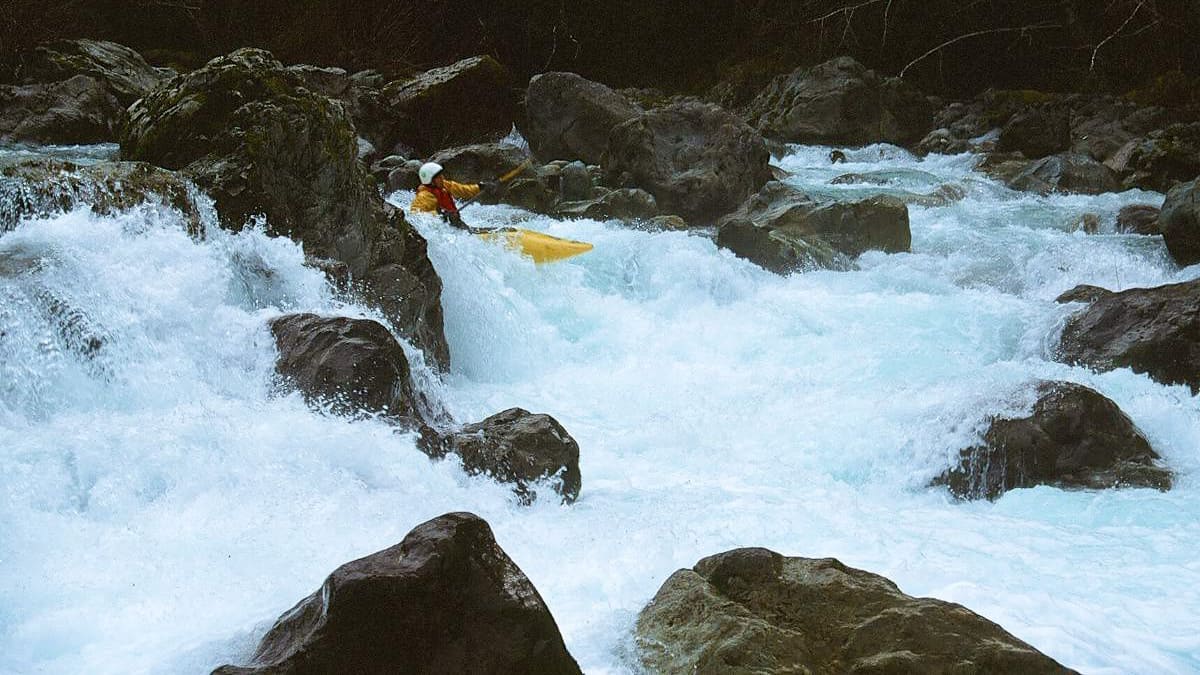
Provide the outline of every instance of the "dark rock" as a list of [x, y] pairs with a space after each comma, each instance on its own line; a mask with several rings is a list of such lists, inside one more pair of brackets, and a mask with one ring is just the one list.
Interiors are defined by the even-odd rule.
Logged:
[[389, 171], [387, 175], [386, 188], [389, 193], [398, 190], [415, 190], [420, 186], [419, 169], [423, 162], [417, 160], [410, 160], [397, 167]]
[[636, 185], [654, 195], [661, 209], [681, 215], [690, 221], [710, 222], [734, 209], [770, 179], [769, 156], [762, 138], [757, 132], [729, 113], [711, 104], [683, 103], [655, 110], [621, 124], [612, 130], [602, 164], [610, 175], [629, 173]]
[[634, 188], [626, 188], [611, 191], [596, 199], [560, 203], [555, 207], [554, 214], [560, 217], [574, 217], [598, 220], [616, 219], [626, 223], [636, 221], [652, 219], [660, 214], [654, 197], [646, 191]]
[[1099, 287], [1085, 284], [1081, 284], [1059, 295], [1054, 302], [1061, 303], [1077, 302], [1092, 303], [1099, 299], [1112, 294], [1112, 291]]
[[346, 564], [334, 571], [318, 590], [280, 617], [258, 646], [251, 666], [222, 666], [214, 675], [290, 675], [330, 673], [435, 675], [445, 673], [472, 675], [511, 673], [579, 674], [579, 667], [567, 651], [553, 617], [531, 582], [495, 541], [487, 522], [470, 513], [449, 513], [415, 527], [400, 544]]
[[485, 143], [447, 149], [434, 154], [429, 160], [441, 164], [444, 168], [446, 177], [457, 182], [475, 183], [483, 181], [494, 181], [525, 163], [531, 158], [526, 150], [513, 145], [502, 143]]
[[1187, 266], [1200, 262], [1200, 180], [1194, 180], [1188, 183], [1180, 184], [1168, 192], [1159, 217], [1159, 226], [1169, 253], [1179, 266]]
[[1119, 191], [1121, 187], [1116, 175], [1110, 168], [1085, 155], [1073, 153], [1063, 153], [1035, 161], [1013, 178], [1009, 185], [1014, 189], [1042, 194], [1061, 193], [1096, 194]]
[[307, 313], [285, 315], [272, 320], [270, 325], [279, 353], [276, 369], [288, 385], [301, 391], [307, 400], [317, 403], [328, 403], [339, 413], [379, 413], [410, 422], [418, 421], [408, 362], [401, 346], [384, 326], [375, 321], [342, 317], [322, 317]]
[[1200, 280], [1151, 288], [1130, 289], [1102, 297], [1071, 318], [1063, 330], [1060, 346], [1060, 357], [1067, 363], [1084, 365], [1102, 371], [1128, 367], [1164, 384], [1186, 384], [1195, 392], [1200, 390]]
[[1068, 382], [1043, 382], [1038, 385], [1038, 399], [1031, 416], [1018, 419], [994, 419], [983, 439], [983, 445], [962, 450], [959, 464], [935, 480], [935, 484], [945, 484], [956, 497], [996, 499], [1008, 490], [1037, 485], [1053, 485], [1058, 487], [1100, 489], [1119, 487], [1151, 487], [1167, 491], [1172, 483], [1172, 472], [1155, 464], [1159, 458], [1143, 435], [1115, 403], [1092, 389]]
[[1070, 232], [1082, 231], [1086, 234], [1094, 234], [1098, 233], [1100, 225], [1100, 215], [1089, 212], [1081, 214], [1075, 218], [1068, 224], [1067, 229]]
[[1003, 152], [1020, 152], [1029, 158], [1038, 158], [1068, 150], [1071, 141], [1070, 114], [1067, 109], [1056, 106], [1031, 106], [1017, 113], [1009, 119], [1002, 129], [999, 137], [997, 149]]
[[167, 79], [159, 70], [149, 65], [142, 56], [128, 47], [112, 42], [83, 39], [73, 39], [53, 42], [37, 47], [24, 63], [25, 73], [31, 79], [42, 82], [49, 82], [69, 79], [77, 75], [85, 75], [104, 82], [123, 108], [147, 94]]
[[1154, 235], [1161, 234], [1161, 227], [1159, 222], [1160, 214], [1160, 207], [1148, 204], [1133, 204], [1121, 208], [1117, 216], [1116, 225], [1117, 232], [1147, 235]]
[[532, 501], [531, 483], [547, 480], [566, 503], [574, 502], [580, 492], [579, 445], [553, 417], [543, 414], [533, 414], [519, 408], [511, 408], [476, 423], [466, 425], [460, 431], [447, 435], [440, 446], [440, 453], [454, 452], [461, 458], [465, 469], [470, 473], [482, 473], [500, 481], [516, 484], [515, 491], [526, 504]]
[[995, 152], [986, 154], [976, 167], [976, 169], [995, 179], [1005, 183], [1010, 184], [1020, 175], [1029, 169], [1035, 161], [1027, 160], [1019, 153], [1004, 153]]
[[343, 98], [349, 93], [353, 83], [345, 69], [333, 67], [321, 67], [303, 64], [289, 66], [288, 70], [299, 76], [307, 88], [316, 93], [332, 98]]
[[1086, 99], [1073, 107], [1071, 121], [1072, 150], [1090, 156], [1105, 163], [1130, 141], [1141, 138], [1164, 125], [1166, 120], [1163, 109], [1155, 107], [1141, 107], [1131, 102], [1104, 97], [1092, 99]]
[[508, 70], [490, 56], [475, 56], [444, 67], [432, 69], [407, 80], [391, 82], [383, 88], [380, 96], [389, 118], [384, 122], [389, 128], [382, 142], [372, 139], [379, 147], [389, 152], [398, 141], [408, 145], [421, 155], [429, 155], [438, 149], [480, 142], [503, 136], [510, 131], [517, 116], [520, 95], [513, 87]]
[[1163, 129], [1153, 131], [1147, 137], [1133, 140], [1111, 157], [1107, 164], [1125, 177], [1125, 186], [1165, 192], [1181, 182], [1192, 180], [1200, 174], [1200, 122], [1171, 124]]
[[[302, 241], [308, 254], [344, 261], [355, 278], [364, 278], [378, 267], [415, 264], [423, 268], [424, 247], [411, 255], [404, 247], [406, 242], [420, 240], [399, 211], [386, 207], [370, 174], [358, 159], [355, 129], [342, 105], [305, 88], [302, 80], [262, 50], [244, 49], [213, 60], [201, 69], [170, 81], [133, 105], [121, 145], [122, 156], [180, 170], [213, 196], [223, 228], [240, 229], [255, 215], [265, 215], [268, 232]], [[424, 315], [421, 326], [404, 324], [403, 317], [393, 316], [397, 329], [444, 367], [439, 356], [447, 353], [439, 315]], [[413, 273], [426, 282], [409, 290], [441, 293], [436, 274]], [[410, 300], [425, 307], [439, 303], [439, 296]]]
[[847, 267], [845, 258], [857, 256], [868, 250], [907, 252], [911, 245], [907, 206], [895, 197], [880, 196], [854, 202], [817, 203], [800, 191], [780, 183], [771, 182], [735, 212], [718, 221], [717, 244], [769, 270], [781, 273], [822, 268], [842, 269]]
[[584, 163], [580, 161], [573, 161], [564, 166], [560, 173], [559, 189], [564, 201], [579, 201], [591, 199], [593, 187], [591, 177]]
[[504, 203], [539, 213], [551, 213], [559, 201], [559, 193], [539, 177], [517, 177], [510, 182], [502, 197]]
[[967, 140], [955, 137], [949, 129], [942, 127], [929, 132], [917, 145], [915, 149], [919, 155], [937, 154], [957, 154], [969, 151], [970, 147]]
[[899, 78], [882, 78], [850, 57], [840, 57], [809, 69], [801, 68], [788, 75], [775, 78], [749, 106], [746, 119], [766, 136], [788, 142], [815, 144], [837, 144], [860, 145], [883, 142], [905, 145], [917, 142], [930, 130], [933, 111], [925, 97]]
[[87, 144], [114, 141], [125, 112], [103, 83], [88, 76], [78, 75], [67, 80], [46, 84], [15, 86], [0, 85], [0, 142], [16, 142], [46, 144]]
[[620, 124], [641, 114], [643, 110], [620, 94], [600, 83], [593, 82], [573, 73], [552, 72], [536, 75], [530, 80], [525, 98], [526, 118], [521, 130], [535, 155], [545, 160], [559, 159], [580, 160], [589, 164], [599, 164], [606, 147], [611, 130]]
[[372, 267], [362, 281], [361, 293], [366, 301], [381, 308], [400, 334], [420, 348], [433, 366], [445, 370], [450, 363], [449, 350], [444, 334], [444, 321], [441, 302], [442, 283], [427, 255], [427, 243], [423, 236], [406, 222], [399, 210], [388, 208], [394, 214], [393, 222], [401, 223], [402, 227], [385, 227], [375, 245], [381, 250], [380, 259], [392, 261]]
[[0, 162], [0, 232], [10, 230], [22, 219], [66, 212], [85, 204], [96, 214], [109, 215], [144, 204], [151, 204], [178, 211], [184, 217], [188, 233], [196, 237], [204, 237], [206, 216], [197, 190], [184, 178], [172, 172], [141, 162], [99, 162], [87, 165], [80, 165], [66, 161], [41, 158], [25, 158], [12, 162]]
[[647, 671], [666, 675], [744, 673], [1073, 673], [988, 620], [959, 605], [935, 599], [908, 597], [885, 577], [848, 567], [836, 560], [785, 557], [764, 548], [742, 548], [701, 559], [694, 568], [675, 571], [639, 615], [636, 630], [639, 655]]

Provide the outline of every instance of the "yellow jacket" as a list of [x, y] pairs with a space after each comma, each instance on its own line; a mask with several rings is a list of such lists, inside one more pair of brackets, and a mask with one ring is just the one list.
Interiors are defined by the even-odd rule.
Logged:
[[[438, 198], [431, 190], [418, 188], [410, 207], [410, 211], [425, 213], [438, 213]], [[477, 195], [482, 188], [477, 184], [465, 184], [443, 179], [443, 187], [456, 199], [468, 199]]]

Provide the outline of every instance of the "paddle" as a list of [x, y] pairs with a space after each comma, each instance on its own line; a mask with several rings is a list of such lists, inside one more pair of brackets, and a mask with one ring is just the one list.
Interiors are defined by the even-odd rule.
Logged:
[[[496, 182], [500, 184], [507, 183], [532, 165], [533, 159], [527, 159], [515, 168], [505, 173], [498, 178]], [[482, 194], [482, 191], [473, 196], [462, 201], [460, 209], [473, 202]]]

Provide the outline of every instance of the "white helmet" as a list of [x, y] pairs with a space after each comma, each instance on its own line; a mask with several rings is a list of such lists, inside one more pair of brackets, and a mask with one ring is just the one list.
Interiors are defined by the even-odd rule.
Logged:
[[418, 175], [422, 184], [427, 185], [432, 184], [433, 179], [441, 172], [443, 171], [443, 167], [439, 164], [434, 162], [428, 162], [419, 167]]

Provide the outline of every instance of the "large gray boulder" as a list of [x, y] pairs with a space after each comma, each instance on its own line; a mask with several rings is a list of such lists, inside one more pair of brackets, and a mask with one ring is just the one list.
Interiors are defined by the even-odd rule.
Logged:
[[83, 75], [78, 75], [62, 81], [15, 86], [0, 85], [0, 143], [70, 144], [87, 144], [114, 141], [126, 112], [105, 85], [97, 79]]
[[968, 499], [984, 498], [994, 499], [1011, 489], [1044, 485], [1072, 488], [1152, 487], [1165, 490], [1171, 488], [1172, 472], [1156, 464], [1159, 457], [1142, 433], [1114, 402], [1090, 388], [1067, 382], [1040, 382], [1037, 389], [1038, 399], [1030, 416], [1014, 419], [993, 419], [980, 445], [962, 449], [958, 464], [941, 475], [934, 483], [946, 485], [955, 496]]
[[1095, 194], [1118, 191], [1122, 188], [1117, 176], [1110, 168], [1088, 156], [1076, 153], [1062, 153], [1040, 159], [1030, 164], [1010, 181], [1009, 185], [1014, 189], [1042, 194], [1060, 193]]
[[311, 595], [283, 614], [261, 641], [249, 665], [218, 667], [215, 675], [293, 675], [327, 673], [441, 675], [449, 672], [470, 675], [541, 673], [548, 675], [578, 675], [581, 671], [565, 646], [555, 621], [532, 583], [496, 542], [488, 523], [471, 513], [449, 513], [416, 526], [398, 545], [342, 565]]
[[799, 190], [778, 182], [771, 182], [734, 212], [718, 221], [717, 244], [769, 270], [784, 273], [822, 268], [846, 268], [848, 260], [870, 250], [905, 252], [910, 249], [911, 241], [907, 206], [895, 197], [879, 196], [853, 202], [816, 202]]
[[749, 675], [761, 673], [910, 673], [957, 675], [994, 673], [1059, 674], [1072, 672], [990, 621], [957, 604], [934, 599], [909, 597], [884, 577], [846, 566], [837, 560], [786, 557], [764, 548], [741, 548], [701, 559], [693, 568], [676, 571], [638, 616], [636, 631], [639, 656], [647, 671], [664, 675]]
[[525, 118], [521, 130], [535, 155], [544, 160], [565, 159], [582, 161], [589, 164], [598, 164], [607, 146], [609, 134], [614, 127], [642, 113], [642, 109], [622, 95], [604, 85], [567, 72], [551, 72], [536, 75], [530, 80], [525, 97]]
[[199, 237], [204, 235], [207, 213], [199, 192], [187, 179], [173, 172], [141, 162], [100, 162], [85, 164], [46, 158], [22, 158], [8, 161], [0, 160], [0, 232], [12, 229], [22, 218], [43, 217], [69, 211], [80, 206], [87, 206], [96, 214], [110, 215], [145, 204], [175, 210], [183, 217], [189, 234]]
[[270, 326], [279, 353], [276, 368], [286, 387], [298, 389], [309, 401], [321, 405], [330, 405], [334, 411], [354, 414], [379, 414], [413, 423], [419, 422], [408, 361], [401, 346], [384, 326], [372, 320], [341, 317], [322, 317], [309, 313], [285, 315], [272, 320]]
[[760, 134], [731, 114], [712, 104], [685, 102], [654, 110], [627, 121], [613, 129], [601, 164], [612, 177], [627, 173], [633, 184], [653, 194], [661, 211], [681, 215], [690, 222], [709, 223], [732, 211], [770, 180], [769, 153]]
[[1164, 384], [1186, 384], [1195, 392], [1200, 390], [1200, 280], [1151, 288], [1130, 289], [1101, 297], [1070, 319], [1064, 329], [1059, 347], [1060, 358], [1068, 363], [1084, 365], [1102, 371], [1128, 367]]
[[461, 458], [464, 468], [470, 473], [481, 473], [500, 481], [514, 484], [516, 493], [525, 504], [533, 500], [532, 483], [545, 480], [561, 496], [564, 503], [575, 502], [581, 487], [578, 444], [553, 417], [543, 414], [534, 414], [519, 408], [512, 408], [491, 416], [479, 422], [463, 426], [459, 431], [446, 435], [440, 447], [441, 453], [453, 452]]
[[1003, 152], [1017, 151], [1029, 158], [1038, 158], [1064, 151], [1069, 148], [1071, 141], [1070, 111], [1058, 105], [1042, 105], [1029, 107], [1013, 115], [1002, 128], [998, 141], [997, 149]]
[[25, 77], [36, 81], [45, 82], [64, 80], [81, 74], [97, 79], [105, 84], [124, 108], [150, 92], [166, 79], [162, 72], [149, 65], [141, 55], [126, 46], [113, 42], [84, 39], [72, 39], [52, 42], [37, 47], [32, 54], [25, 59], [23, 65]]
[[[403, 302], [432, 310], [416, 318], [388, 312], [400, 332], [426, 351], [434, 363], [445, 366], [448, 352], [442, 332], [440, 305], [441, 282], [424, 256], [423, 240], [398, 210], [385, 206], [367, 169], [358, 161], [355, 129], [342, 105], [305, 87], [301, 78], [260, 49], [243, 49], [208, 62], [203, 68], [173, 79], [133, 105], [121, 142], [121, 157], [183, 171], [213, 198], [223, 227], [237, 230], [257, 216], [265, 216], [268, 232], [302, 241], [308, 254], [344, 262], [353, 278], [371, 283], [378, 268], [389, 268], [386, 280], [404, 277], [401, 284], [410, 294]], [[382, 289], [368, 286], [365, 292], [371, 298], [393, 298], [394, 284]], [[396, 275], [398, 266], [407, 273]], [[382, 305], [387, 311], [396, 303]]]
[[884, 142], [906, 145], [915, 143], [931, 130], [933, 108], [923, 96], [901, 79], [881, 77], [850, 57], [839, 57], [811, 68], [800, 68], [788, 75], [777, 77], [748, 106], [745, 118], [766, 136], [780, 141], [813, 144], [834, 144], [861, 145]]
[[514, 124], [519, 104], [519, 92], [514, 88], [509, 71], [491, 56], [477, 56], [421, 73], [412, 78], [390, 82], [380, 91], [379, 129], [373, 134], [366, 134], [373, 144], [386, 153], [392, 151], [398, 142], [424, 157], [439, 149], [492, 140], [508, 133]]
[[1200, 180], [1193, 180], [1176, 186], [1168, 192], [1158, 219], [1158, 224], [1169, 253], [1179, 265], [1186, 266], [1200, 262]]

